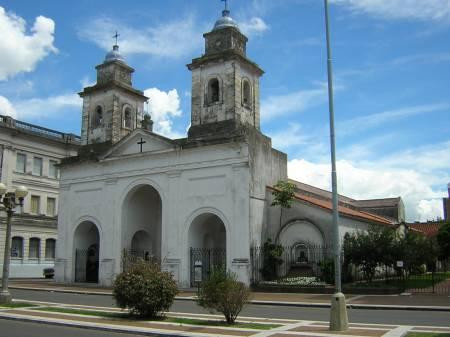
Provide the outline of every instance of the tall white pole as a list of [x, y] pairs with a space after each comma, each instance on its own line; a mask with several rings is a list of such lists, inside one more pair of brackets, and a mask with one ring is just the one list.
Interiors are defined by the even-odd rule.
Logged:
[[331, 162], [332, 170], [331, 174], [332, 184], [332, 195], [333, 213], [332, 217], [333, 231], [333, 247], [335, 278], [335, 293], [332, 298], [330, 321], [330, 330], [337, 331], [343, 331], [348, 329], [348, 318], [346, 308], [345, 298], [342, 293], [341, 280], [340, 245], [339, 222], [338, 203], [337, 182], [336, 163], [335, 140], [334, 115], [333, 79], [332, 72], [332, 59], [330, 39], [329, 17], [328, 6], [328, 0], [324, 0], [325, 10], [326, 39], [327, 45], [327, 60], [328, 82], [329, 110], [331, 158]]
[[336, 292], [342, 292], [341, 281], [340, 252], [339, 221], [338, 206], [337, 179], [336, 167], [335, 140], [334, 113], [333, 77], [332, 72], [332, 60], [330, 38], [328, 4], [328, 0], [325, 0], [325, 13], [326, 31], [327, 53], [328, 86], [329, 106], [330, 137], [331, 155], [331, 164], [332, 170], [331, 174], [332, 186], [333, 222], [333, 248], [335, 271], [335, 286]]

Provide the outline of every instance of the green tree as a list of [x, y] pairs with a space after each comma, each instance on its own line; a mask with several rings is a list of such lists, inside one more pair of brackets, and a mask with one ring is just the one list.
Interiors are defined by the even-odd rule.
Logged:
[[233, 324], [244, 306], [250, 300], [250, 289], [244, 283], [237, 281], [236, 274], [227, 271], [223, 268], [214, 268], [211, 273], [209, 279], [202, 283], [198, 293], [198, 298], [197, 303], [201, 306], [213, 312], [217, 311], [223, 314], [228, 324]]
[[375, 275], [377, 267], [381, 265], [393, 265], [395, 258], [393, 247], [394, 237], [395, 234], [393, 229], [376, 225], [370, 225], [367, 231], [360, 231], [344, 236], [344, 260], [348, 263], [352, 263], [360, 267], [366, 280], [370, 282], [372, 281]]
[[264, 244], [262, 249], [263, 259], [263, 266], [261, 270], [260, 270], [262, 275], [265, 280], [273, 280], [277, 278], [277, 271], [278, 267], [284, 262], [281, 257], [284, 250], [282, 246], [278, 244], [272, 243], [271, 239], [268, 239]]
[[440, 228], [437, 235], [437, 242], [439, 246], [439, 257], [443, 260], [450, 258], [450, 222], [445, 222]]
[[295, 191], [296, 185], [287, 181], [279, 180], [275, 186], [274, 184], [274, 189], [272, 192], [273, 197], [274, 195], [274, 199], [270, 206], [280, 206], [280, 215], [279, 224], [281, 229], [282, 223], [283, 208], [291, 208], [291, 206], [295, 196]]
[[396, 259], [404, 262], [404, 269], [408, 278], [410, 274], [424, 273], [423, 266], [425, 265], [434, 268], [435, 263], [437, 256], [437, 248], [432, 239], [413, 231], [410, 230], [406, 232], [404, 237], [396, 241], [395, 246], [395, 251]]

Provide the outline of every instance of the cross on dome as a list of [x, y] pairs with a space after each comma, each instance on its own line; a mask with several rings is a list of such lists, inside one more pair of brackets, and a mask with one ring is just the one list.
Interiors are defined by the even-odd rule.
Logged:
[[106, 63], [112, 61], [121, 61], [125, 63], [125, 59], [124, 58], [119, 51], [118, 40], [118, 38], [120, 35], [116, 29], [115, 35], [111, 36], [114, 38], [115, 38], [115, 43], [113, 46], [112, 50], [107, 53], [105, 57], [104, 63]]
[[216, 30], [228, 27], [233, 27], [239, 30], [239, 28], [237, 22], [232, 19], [230, 15], [230, 11], [228, 8], [228, 0], [222, 0], [225, 4], [225, 8], [222, 12], [222, 17], [217, 20], [214, 26], [213, 30]]
[[116, 29], [115, 35], [112, 37], [115, 38], [115, 45], [118, 45], [118, 36], [119, 38], [120, 34], [119, 35]]

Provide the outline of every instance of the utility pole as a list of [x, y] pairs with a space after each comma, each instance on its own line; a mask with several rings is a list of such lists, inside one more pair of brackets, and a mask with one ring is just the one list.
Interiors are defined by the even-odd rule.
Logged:
[[348, 317], [346, 307], [345, 297], [342, 292], [341, 281], [341, 267], [340, 258], [341, 254], [340, 243], [339, 224], [338, 201], [337, 184], [335, 138], [334, 115], [333, 81], [332, 70], [332, 57], [330, 39], [328, 0], [324, 0], [325, 10], [326, 39], [327, 47], [327, 61], [328, 83], [330, 131], [331, 161], [332, 173], [331, 171], [332, 189], [332, 195], [333, 213], [332, 217], [333, 231], [333, 247], [335, 278], [335, 293], [332, 297], [331, 301], [330, 326], [330, 331], [343, 331], [348, 329]]

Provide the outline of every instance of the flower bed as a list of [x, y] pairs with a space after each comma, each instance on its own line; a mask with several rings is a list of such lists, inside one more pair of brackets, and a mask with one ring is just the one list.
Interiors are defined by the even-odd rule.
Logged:
[[321, 281], [316, 277], [287, 277], [285, 278], [284, 278], [272, 281], [263, 281], [259, 282], [259, 285], [276, 285], [299, 286], [325, 286], [326, 284], [325, 282]]

